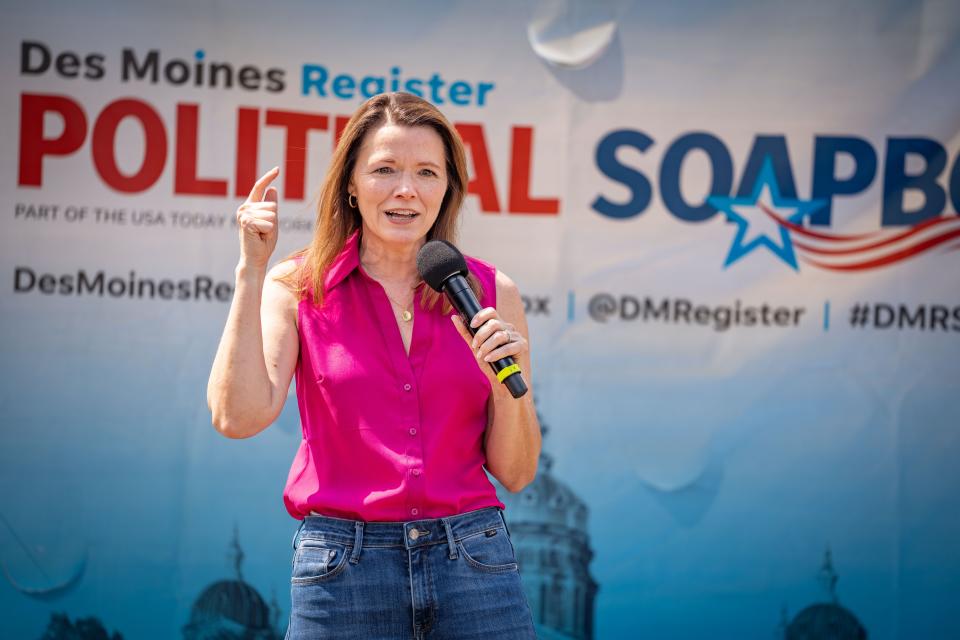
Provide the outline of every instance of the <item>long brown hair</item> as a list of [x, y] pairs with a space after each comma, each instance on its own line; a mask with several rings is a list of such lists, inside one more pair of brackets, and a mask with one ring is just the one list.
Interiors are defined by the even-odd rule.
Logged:
[[[437, 219], [427, 235], [427, 241], [437, 239], [455, 242], [460, 209], [466, 194], [468, 179], [464, 149], [461, 139], [453, 127], [435, 106], [423, 99], [408, 93], [394, 92], [377, 95], [364, 102], [350, 118], [335, 149], [319, 193], [315, 230], [311, 243], [306, 247], [290, 255], [288, 259], [302, 258], [298, 267], [279, 280], [289, 286], [302, 298], [311, 293], [314, 304], [321, 305], [324, 297], [324, 278], [329, 268], [343, 249], [349, 236], [362, 227], [362, 220], [358, 210], [348, 205], [348, 187], [360, 149], [366, 136], [382, 124], [393, 124], [412, 127], [423, 126], [433, 128], [443, 141], [446, 159], [447, 188]], [[434, 307], [440, 295], [428, 287], [422, 298], [424, 307]], [[468, 281], [480, 299], [483, 293], [479, 280], [470, 272]]]

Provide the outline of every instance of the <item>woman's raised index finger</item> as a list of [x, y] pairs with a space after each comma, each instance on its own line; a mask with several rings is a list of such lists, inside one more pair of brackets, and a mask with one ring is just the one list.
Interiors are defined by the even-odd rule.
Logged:
[[274, 167], [258, 179], [253, 186], [247, 200], [249, 202], [259, 202], [263, 200], [266, 189], [279, 174], [279, 167]]

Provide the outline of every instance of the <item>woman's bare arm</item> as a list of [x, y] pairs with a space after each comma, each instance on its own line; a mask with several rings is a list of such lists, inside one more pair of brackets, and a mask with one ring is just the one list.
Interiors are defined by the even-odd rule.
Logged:
[[297, 295], [275, 279], [289, 273], [296, 265], [290, 261], [283, 262], [267, 272], [267, 263], [277, 243], [277, 190], [269, 185], [280, 173], [275, 167], [258, 180], [237, 213], [241, 253], [236, 272], [236, 287], [223, 334], [215, 357], [207, 387], [207, 397], [214, 425], [221, 433], [232, 438], [245, 438], [256, 434], [273, 422], [282, 410], [299, 353], [296, 319]]
[[287, 261], [276, 266], [267, 274], [242, 266], [237, 267], [237, 285], [230, 311], [211, 371], [207, 391], [208, 404], [212, 413], [214, 426], [226, 437], [245, 438], [260, 432], [275, 420], [283, 408], [299, 354], [299, 343], [296, 322], [297, 301], [294, 293], [274, 279], [293, 269], [293, 262]]

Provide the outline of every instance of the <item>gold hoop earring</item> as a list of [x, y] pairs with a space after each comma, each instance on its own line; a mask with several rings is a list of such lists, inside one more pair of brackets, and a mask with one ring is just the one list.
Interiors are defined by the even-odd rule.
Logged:
[[352, 209], [356, 209], [358, 203], [355, 195], [351, 193], [351, 194], [348, 195], [348, 206]]

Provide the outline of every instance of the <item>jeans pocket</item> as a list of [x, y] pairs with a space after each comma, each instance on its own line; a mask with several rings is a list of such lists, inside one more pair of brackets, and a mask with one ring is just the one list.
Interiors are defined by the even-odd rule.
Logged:
[[302, 538], [294, 555], [291, 581], [293, 585], [312, 584], [327, 580], [339, 574], [346, 567], [346, 561], [350, 548], [343, 544], [329, 541], [306, 538]]
[[505, 534], [504, 529], [491, 529], [491, 530], [463, 538], [457, 543], [460, 552], [468, 565], [481, 572], [494, 573], [516, 571], [518, 567], [512, 543]]

